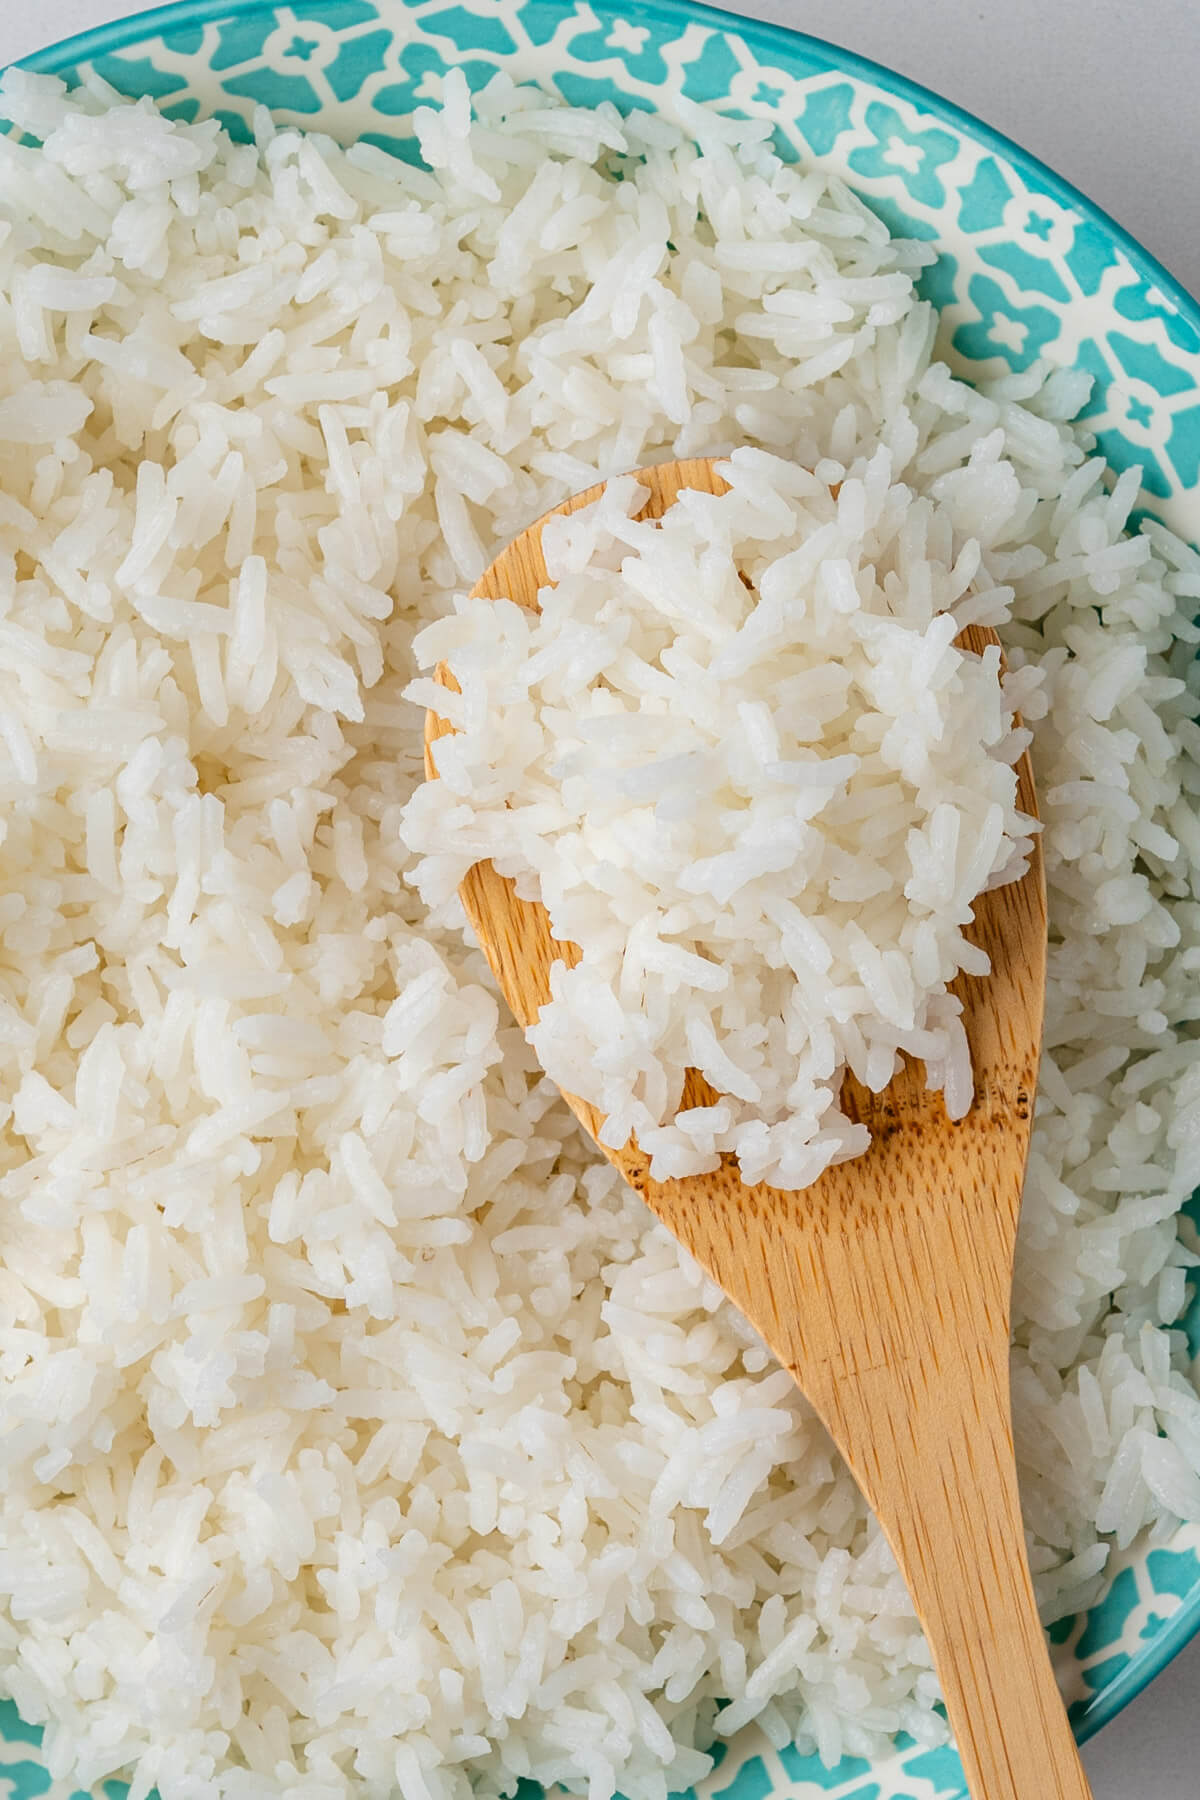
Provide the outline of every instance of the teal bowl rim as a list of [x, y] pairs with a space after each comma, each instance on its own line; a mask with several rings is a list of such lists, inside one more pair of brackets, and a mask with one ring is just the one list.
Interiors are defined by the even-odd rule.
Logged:
[[[1063, 206], [1076, 211], [1107, 232], [1136, 269], [1148, 278], [1200, 334], [1200, 301], [1125, 227], [1065, 177], [996, 128], [918, 82], [866, 56], [787, 25], [746, 17], [702, 0], [623, 0], [621, 15], [632, 20], [695, 21], [737, 34], [753, 48], [785, 50], [801, 44], [812, 62], [849, 73], [892, 92], [986, 146], [1050, 191]], [[280, 0], [175, 0], [93, 28], [30, 53], [9, 66], [50, 75], [166, 31], [274, 8]], [[1077, 1740], [1084, 1743], [1133, 1701], [1200, 1632], [1200, 1586], [1194, 1590], [1120, 1675], [1073, 1713]], [[320, 10], [311, 0], [294, 0], [296, 12]]]

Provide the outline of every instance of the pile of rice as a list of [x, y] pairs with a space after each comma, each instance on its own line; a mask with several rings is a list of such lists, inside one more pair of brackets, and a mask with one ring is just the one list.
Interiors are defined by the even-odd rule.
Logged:
[[31, 140], [0, 140], [0, 1234], [0, 1683], [80, 1785], [130, 1769], [135, 1795], [457, 1800], [511, 1793], [519, 1776], [654, 1800], [704, 1774], [710, 1740], [756, 1717], [772, 1741], [871, 1754], [898, 1728], [929, 1744], [944, 1734], [927, 1652], [880, 1534], [790, 1379], [581, 1137], [456, 930], [427, 924], [401, 816], [421, 776], [421, 710], [405, 701], [415, 632], [447, 614], [498, 545], [572, 490], [659, 457], [762, 446], [835, 480], [860, 481], [882, 447], [912, 500], [914, 566], [960, 567], [980, 617], [1003, 615], [1011, 668], [1041, 672], [1031, 703], [1051, 898], [1049, 1032], [1017, 1275], [1014, 1379], [1026, 1520], [1048, 1621], [1096, 1597], [1114, 1544], [1200, 1516], [1200, 1407], [1180, 1318], [1193, 1257], [1176, 1214], [1200, 1173], [1198, 728], [1192, 675], [1200, 559], [1159, 527], [1124, 536], [1137, 473], [1112, 485], [1070, 420], [1088, 389], [1078, 373], [1010, 377], [976, 393], [929, 359], [935, 319], [910, 288], [928, 250], [895, 242], [838, 182], [779, 164], [756, 124], [571, 110], [498, 78], [470, 114], [460, 79], [416, 118], [426, 169], [259, 123], [254, 145], [49, 80], [9, 73], [0, 106]]
[[[605, 1115], [600, 1141], [620, 1150], [634, 1133], [656, 1180], [707, 1172], [732, 1152], [746, 1180], [799, 1189], [867, 1146], [869, 1133], [838, 1108], [845, 1069], [875, 1093], [887, 1088], [904, 1053], [920, 1058], [953, 1119], [968, 1112], [974, 1086], [960, 1003], [946, 988], [961, 971], [986, 976], [990, 961], [962, 936], [979, 893], [1024, 872], [1032, 823], [1018, 809], [1014, 760], [1029, 743], [1000, 684], [1000, 648], [958, 649], [957, 588], [969, 617], [975, 553], [948, 568], [917, 548], [943, 525], [936, 510], [889, 481], [891, 454], [882, 447], [833, 494], [819, 476], [760, 450], [739, 449], [720, 468], [725, 494], [685, 490], [660, 522], [635, 518], [649, 490], [621, 476], [588, 508], [547, 521], [541, 539], [548, 575], [535, 613], [509, 600], [458, 597], [455, 616], [426, 628], [413, 643], [422, 665], [444, 662], [459, 691], [422, 679], [405, 691], [456, 725], [433, 751], [442, 786], [420, 788], [403, 816], [407, 844], [426, 853], [411, 876], [426, 903], [445, 902], [481, 855], [547, 909], [555, 938], [579, 946], [579, 963], [552, 969], [552, 997], [528, 1035], [546, 1074]], [[694, 1066], [717, 1092], [716, 1103], [679, 1110], [685, 1075]]]

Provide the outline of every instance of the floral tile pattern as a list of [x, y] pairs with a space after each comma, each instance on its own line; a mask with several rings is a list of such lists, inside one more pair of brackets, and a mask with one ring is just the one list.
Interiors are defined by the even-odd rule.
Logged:
[[[476, 88], [500, 68], [584, 102], [602, 99], [678, 114], [680, 101], [710, 101], [733, 113], [771, 118], [782, 150], [842, 175], [898, 232], [936, 242], [940, 255], [924, 275], [924, 293], [943, 310], [943, 350], [968, 373], [1024, 368], [1037, 357], [1088, 368], [1096, 382], [1087, 417], [1102, 450], [1118, 469], [1141, 464], [1148, 505], [1186, 536], [1200, 541], [1200, 312], [1135, 245], [1057, 178], [952, 107], [826, 44], [675, 0], [459, 0], [186, 0], [185, 4], [91, 34], [34, 59], [34, 66], [74, 78], [89, 67], [122, 92], [153, 95], [174, 116], [213, 114], [242, 136], [257, 103], [294, 123], [413, 154], [406, 114], [439, 93], [441, 76], [456, 63]], [[1081, 1733], [1103, 1724], [1200, 1625], [1200, 1528], [1183, 1526], [1168, 1545], [1131, 1553], [1116, 1572], [1108, 1597], [1085, 1618], [1062, 1623], [1051, 1634], [1061, 1678]], [[900, 1743], [885, 1764], [849, 1758], [832, 1770], [792, 1750], [776, 1752], [751, 1730], [732, 1743], [698, 1800], [968, 1800], [954, 1750]], [[15, 1800], [88, 1800], [44, 1766], [38, 1732], [0, 1703], [0, 1786]], [[1200, 1308], [1191, 1323], [1200, 1344]]]

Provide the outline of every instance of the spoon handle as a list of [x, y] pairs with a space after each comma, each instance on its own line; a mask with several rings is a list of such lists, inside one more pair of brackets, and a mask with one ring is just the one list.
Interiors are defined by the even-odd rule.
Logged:
[[1008, 1367], [981, 1351], [980, 1364], [970, 1372], [942, 1369], [933, 1381], [906, 1382], [904, 1370], [879, 1370], [839, 1396], [842, 1417], [828, 1420], [869, 1496], [903, 1572], [933, 1652], [951, 1724], [974, 1800], [1089, 1800], [1091, 1791], [1069, 1726], [1037, 1613], [1025, 1550], [1008, 1417]]
[[[884, 1255], [826, 1268], [826, 1283], [806, 1285], [809, 1304], [793, 1371], [838, 1443], [891, 1543], [930, 1644], [973, 1800], [1090, 1800], [1091, 1791], [1065, 1714], [1036, 1607], [1025, 1547], [1012, 1440], [1006, 1295], [1002, 1278], [976, 1266], [963, 1280], [924, 1278], [911, 1241], [902, 1263]], [[841, 1331], [828, 1336], [819, 1329], [821, 1287], [827, 1299], [840, 1294]], [[874, 1322], [858, 1333], [845, 1330], [847, 1316]], [[968, 1236], [958, 1253], [972, 1261], [979, 1246]], [[847, 1314], [847, 1304], [869, 1308]]]

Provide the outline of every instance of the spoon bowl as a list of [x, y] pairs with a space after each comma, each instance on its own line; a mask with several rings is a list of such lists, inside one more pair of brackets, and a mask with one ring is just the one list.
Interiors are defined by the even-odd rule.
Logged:
[[[1042, 856], [1036, 840], [1026, 875], [978, 898], [969, 935], [991, 958], [991, 975], [956, 981], [975, 1075], [975, 1100], [965, 1119], [953, 1123], [910, 1061], [878, 1095], [847, 1078], [840, 1104], [872, 1134], [868, 1151], [795, 1193], [743, 1182], [732, 1157], [710, 1174], [656, 1182], [635, 1140], [616, 1150], [598, 1142], [604, 1118], [584, 1100], [565, 1094], [585, 1129], [663, 1223], [749, 1319], [816, 1408], [889, 1538], [931, 1646], [973, 1800], [1087, 1800], [1090, 1792], [1056, 1685], [1037, 1611], [1026, 1556], [1014, 1460], [1008, 1370], [1012, 1268], [1041, 1044], [1047, 930]], [[517, 1021], [528, 1028], [550, 996], [550, 967], [578, 961], [578, 947], [552, 938], [548, 914], [484, 861], [467, 872], [460, 899]], [[541, 549], [542, 519], [523, 532], [485, 572], [473, 594], [536, 607], [548, 577]], [[637, 473], [650, 495], [638, 517], [660, 518], [685, 487], [721, 494], [726, 487], [712, 459], [663, 463]], [[436, 777], [436, 741], [454, 728], [431, 711], [426, 720], [426, 769]], [[690, 1071], [681, 1106], [710, 1105], [716, 1096], [696, 1071]], [[1020, 806], [1036, 817], [1033, 775], [1027, 754], [1018, 765]], [[961, 641], [976, 652], [997, 639], [988, 628], [967, 627]], [[598, 485], [554, 510], [570, 514], [601, 496]]]

